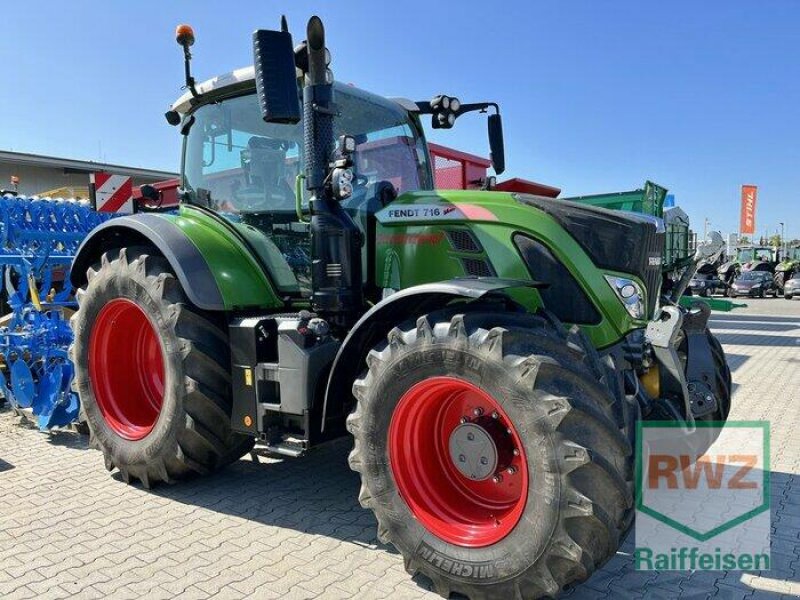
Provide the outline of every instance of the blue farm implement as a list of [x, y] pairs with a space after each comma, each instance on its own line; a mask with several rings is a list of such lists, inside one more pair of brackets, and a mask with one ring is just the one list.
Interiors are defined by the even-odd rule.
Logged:
[[88, 203], [71, 200], [53, 200], [5, 195], [0, 198], [0, 259], [3, 299], [9, 311], [0, 321], [0, 390], [13, 409], [21, 413], [26, 408], [36, 417], [40, 430], [67, 425], [76, 420], [79, 410], [78, 397], [71, 389], [74, 370], [67, 353], [73, 337], [68, 321], [75, 304], [69, 280], [69, 268], [80, 244], [94, 227], [117, 215], [93, 211]]

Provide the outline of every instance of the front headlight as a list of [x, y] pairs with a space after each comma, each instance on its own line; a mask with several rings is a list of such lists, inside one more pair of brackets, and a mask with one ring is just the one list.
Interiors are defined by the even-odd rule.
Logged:
[[606, 275], [605, 278], [627, 311], [634, 319], [646, 319], [645, 309], [644, 294], [640, 285], [636, 282], [630, 279], [614, 276]]
[[756, 290], [760, 289], [762, 286], [762, 284], [754, 284], [751, 289]]

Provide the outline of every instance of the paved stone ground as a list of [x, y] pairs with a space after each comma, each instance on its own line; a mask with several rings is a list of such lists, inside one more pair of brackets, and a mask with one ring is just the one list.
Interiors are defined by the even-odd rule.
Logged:
[[[397, 552], [376, 542], [374, 517], [357, 505], [358, 479], [345, 465], [349, 442], [335, 444], [300, 460], [262, 459], [260, 465], [247, 458], [214, 477], [146, 491], [106, 473], [100, 453], [87, 449], [85, 437], [69, 432], [46, 435], [24, 426], [7, 410], [0, 409], [0, 597], [12, 600], [70, 598], [284, 598], [288, 599], [389, 598], [436, 598], [423, 581], [409, 580]], [[617, 557], [569, 596], [574, 599], [634, 597], [673, 598], [773, 598], [800, 597], [800, 344], [800, 300], [752, 300], [748, 309], [714, 316], [713, 326], [729, 355], [736, 387], [731, 418], [772, 420], [772, 480], [773, 570], [769, 572], [635, 572], [632, 559], [633, 536], [629, 536]]]

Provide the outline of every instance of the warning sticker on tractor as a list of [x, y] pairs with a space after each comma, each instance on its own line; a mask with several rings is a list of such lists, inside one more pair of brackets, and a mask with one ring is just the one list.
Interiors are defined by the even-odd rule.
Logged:
[[376, 217], [380, 223], [423, 222], [450, 220], [485, 220], [496, 221], [497, 217], [490, 211], [482, 206], [467, 204], [436, 203], [434, 204], [392, 205], [376, 213]]

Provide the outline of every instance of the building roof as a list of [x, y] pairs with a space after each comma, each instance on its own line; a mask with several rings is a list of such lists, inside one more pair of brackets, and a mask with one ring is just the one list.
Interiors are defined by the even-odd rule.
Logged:
[[65, 173], [74, 173], [78, 174], [98, 172], [112, 172], [120, 175], [157, 180], [163, 180], [176, 177], [178, 173], [165, 171], [98, 162], [72, 159], [42, 155], [7, 151], [0, 150], [0, 164], [13, 164], [27, 166], [64, 169]]

